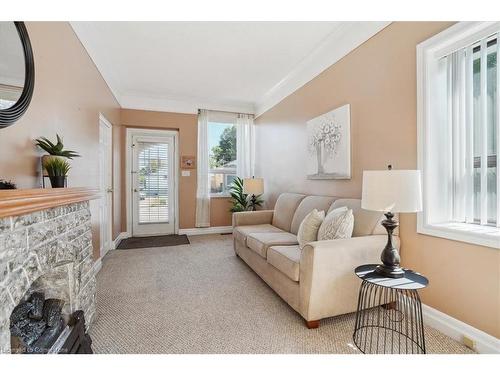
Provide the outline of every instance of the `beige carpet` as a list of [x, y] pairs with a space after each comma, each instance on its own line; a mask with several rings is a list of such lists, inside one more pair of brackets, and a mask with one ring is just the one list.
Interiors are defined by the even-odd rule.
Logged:
[[[303, 319], [273, 292], [250, 268], [234, 255], [231, 235], [190, 236], [191, 244], [171, 247], [112, 251], [105, 258], [98, 279], [97, 303], [98, 317], [90, 332], [95, 353], [359, 353], [352, 343], [354, 313], [323, 320], [319, 329], [309, 330], [304, 326]], [[471, 353], [466, 347], [433, 329], [426, 327], [427, 349], [429, 353]]]

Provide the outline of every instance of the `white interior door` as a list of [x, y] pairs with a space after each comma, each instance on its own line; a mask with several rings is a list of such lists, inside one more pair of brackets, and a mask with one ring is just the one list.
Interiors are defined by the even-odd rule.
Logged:
[[100, 255], [103, 256], [112, 248], [112, 196], [113, 191], [112, 186], [112, 130], [111, 125], [104, 117], [100, 116], [99, 125], [99, 169], [101, 198], [99, 204], [100, 236]]
[[175, 188], [176, 184], [175, 177], [175, 141], [174, 136], [154, 136], [132, 135], [132, 236], [164, 235], [175, 233]]

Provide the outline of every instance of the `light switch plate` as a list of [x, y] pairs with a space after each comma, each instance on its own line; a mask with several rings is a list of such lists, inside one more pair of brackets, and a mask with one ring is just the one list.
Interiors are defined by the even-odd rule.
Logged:
[[189, 177], [191, 174], [192, 173], [188, 170], [182, 170], [181, 175], [184, 177]]

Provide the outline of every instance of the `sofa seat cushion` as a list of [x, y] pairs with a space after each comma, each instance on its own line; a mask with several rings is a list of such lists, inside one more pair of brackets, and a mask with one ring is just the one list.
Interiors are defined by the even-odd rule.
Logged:
[[270, 224], [257, 224], [259, 225], [254, 225], [238, 226], [233, 229], [233, 235], [235, 239], [246, 245], [247, 235], [254, 233], [278, 233], [282, 232], [285, 233], [284, 231]]
[[273, 266], [284, 274], [292, 280], [298, 282], [300, 273], [300, 261], [301, 251], [299, 246], [273, 246], [268, 249], [267, 256], [267, 262]]
[[298, 245], [297, 236], [293, 234], [286, 232], [278, 232], [274, 233], [252, 233], [247, 236], [246, 242], [248, 247], [255, 252], [264, 258], [267, 258], [267, 254], [268, 248], [272, 246], [289, 245]]

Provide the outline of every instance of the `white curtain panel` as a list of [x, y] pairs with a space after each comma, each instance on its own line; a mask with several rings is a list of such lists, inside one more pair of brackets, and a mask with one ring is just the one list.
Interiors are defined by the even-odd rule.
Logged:
[[237, 142], [237, 175], [242, 178], [248, 178], [254, 176], [255, 143], [254, 128], [254, 116], [246, 114], [238, 114], [236, 122]]
[[209, 173], [209, 161], [208, 138], [208, 122], [209, 110], [200, 110], [198, 116], [198, 138], [197, 153], [198, 157], [197, 170], [197, 181], [196, 204], [196, 214], [195, 227], [210, 227], [210, 196]]

